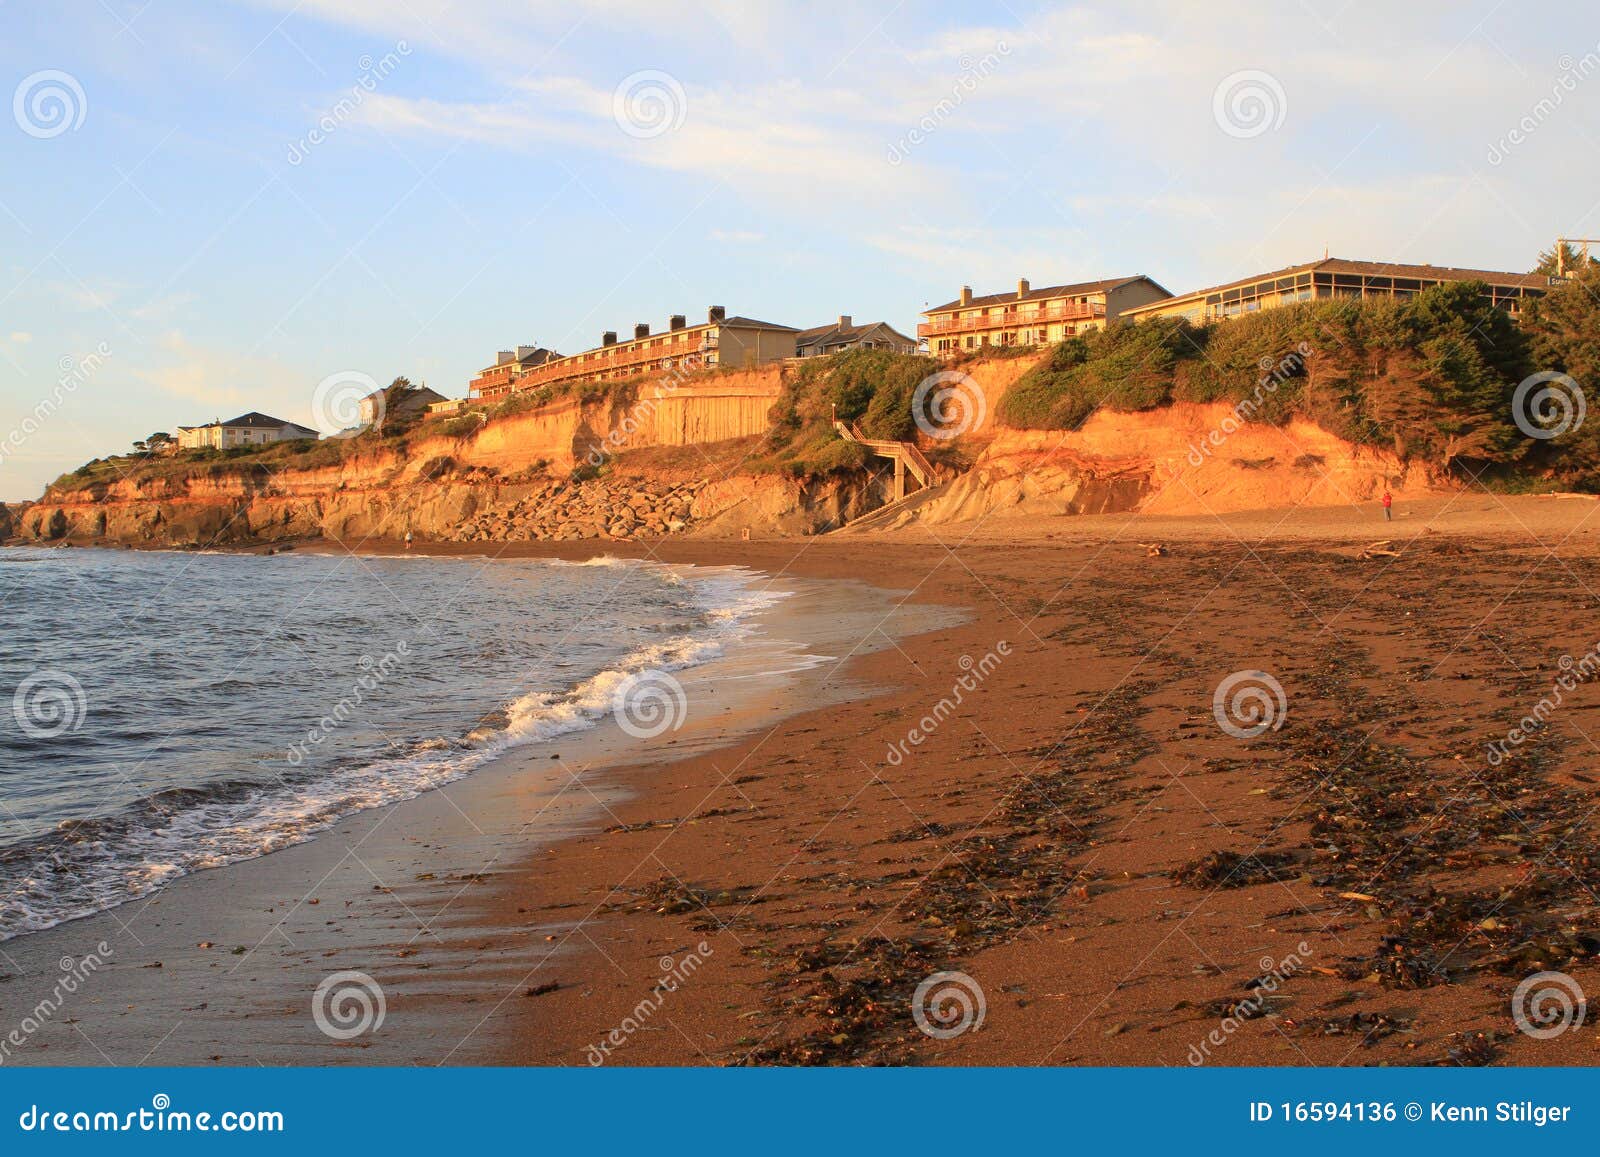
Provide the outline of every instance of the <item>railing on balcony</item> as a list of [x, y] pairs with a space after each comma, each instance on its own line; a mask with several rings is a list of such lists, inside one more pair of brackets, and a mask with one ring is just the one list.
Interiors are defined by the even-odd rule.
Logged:
[[510, 389], [520, 392], [548, 384], [612, 372], [677, 362], [691, 356], [707, 359], [717, 351], [718, 344], [715, 338], [704, 338], [697, 342], [671, 342], [652, 348], [612, 348], [604, 352], [592, 351], [555, 360], [533, 368], [509, 382]]
[[1000, 313], [987, 313], [974, 317], [942, 317], [918, 324], [918, 337], [924, 337], [956, 333], [1035, 326], [1062, 321], [1086, 321], [1105, 317], [1104, 303], [1091, 302], [1087, 303], [1056, 306], [1040, 309], [1007, 311]]

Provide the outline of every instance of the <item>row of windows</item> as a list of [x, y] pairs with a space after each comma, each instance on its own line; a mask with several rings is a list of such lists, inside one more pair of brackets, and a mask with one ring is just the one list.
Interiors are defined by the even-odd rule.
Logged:
[[945, 319], [957, 319], [992, 318], [998, 320], [1015, 318], [1025, 322], [1027, 314], [1058, 309], [1070, 306], [1088, 306], [1092, 298], [1084, 296], [1043, 299], [1023, 307], [1022, 302], [967, 310], [956, 310], [935, 316]]
[[[993, 341], [989, 334], [971, 335], [961, 338], [939, 338], [933, 348], [938, 352], [952, 352], [964, 349], [969, 350], [980, 349], [993, 344], [1005, 347], [1020, 345], [1049, 344], [1051, 340], [1048, 328], [1028, 329], [1003, 331]], [[1077, 326], [1063, 326], [1062, 338], [1074, 336], [1077, 332]]]
[[[1308, 288], [1314, 288], [1318, 297], [1337, 296], [1356, 296], [1373, 293], [1398, 296], [1411, 296], [1431, 286], [1449, 283], [1441, 279], [1426, 279], [1350, 274], [1318, 273], [1271, 279], [1208, 294], [1205, 301], [1208, 306], [1220, 306], [1262, 298], [1274, 298], [1280, 301], [1309, 299]], [[1490, 292], [1495, 301], [1519, 299], [1527, 292], [1520, 286], [1493, 286]]]

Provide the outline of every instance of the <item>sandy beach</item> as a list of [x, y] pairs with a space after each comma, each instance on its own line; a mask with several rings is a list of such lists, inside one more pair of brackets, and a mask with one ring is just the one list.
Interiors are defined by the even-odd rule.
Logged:
[[[776, 681], [736, 662], [695, 670], [685, 729], [642, 748], [599, 731], [505, 760], [442, 791], [353, 817], [306, 845], [180, 880], [149, 900], [4, 944], [6, 1005], [21, 1008], [66, 958], [113, 940], [119, 951], [71, 1022], [52, 1022], [10, 1063], [1019, 1064], [1590, 1064], [1592, 1031], [1543, 1040], [1516, 1031], [1509, 1002], [1525, 976], [1558, 968], [1592, 990], [1600, 847], [1593, 825], [1596, 691], [1579, 678], [1533, 735], [1505, 738], [1592, 649], [1600, 586], [1594, 501], [1476, 495], [1401, 504], [1387, 526], [1375, 508], [1268, 511], [1214, 518], [1075, 517], [816, 539], [621, 544], [604, 550], [668, 562], [752, 567], [795, 594], [771, 615], [763, 672], [776, 654], [828, 656]], [[330, 1040], [308, 1016], [312, 989], [333, 970], [360, 970], [382, 983], [384, 1024], [350, 1041]], [[1237, 672], [1266, 672], [1282, 690], [1269, 727], [1244, 739], [1218, 725], [1216, 689]], [[586, 557], [586, 545], [496, 544], [491, 555]]]
[[[1351, 509], [1197, 519], [1077, 518], [929, 540], [741, 544], [737, 557], [771, 572], [907, 576], [915, 600], [968, 606], [971, 620], [857, 659], [851, 669], [884, 693], [794, 718], [726, 749], [677, 764], [614, 812], [612, 830], [563, 845], [561, 872], [509, 872], [486, 895], [515, 910], [594, 912], [582, 957], [552, 962], [533, 981], [561, 987], [519, 1003], [512, 1063], [1365, 1064], [1590, 1063], [1594, 1038], [1582, 1032], [1544, 1041], [1516, 1032], [1509, 999], [1521, 978], [1549, 966], [1591, 985], [1593, 878], [1592, 688], [1580, 687], [1519, 756], [1489, 767], [1484, 752], [1546, 694], [1562, 663], [1595, 647], [1579, 609], [1596, 605], [1593, 502], [1478, 496], [1403, 507], [1394, 523]], [[1281, 727], [1245, 741], [1221, 731], [1211, 711], [1218, 681], [1248, 668], [1269, 670], [1285, 690]], [[909, 1007], [919, 982], [958, 970], [982, 1021], [950, 1002], [952, 1035], [921, 1032]], [[1004, 641], [1011, 650], [946, 717], [935, 705]], [[660, 987], [686, 952], [702, 957], [690, 982]], [[1357, 557], [1379, 536], [1392, 539], [1400, 557]], [[932, 714], [937, 725], [906, 748], [908, 730]]]

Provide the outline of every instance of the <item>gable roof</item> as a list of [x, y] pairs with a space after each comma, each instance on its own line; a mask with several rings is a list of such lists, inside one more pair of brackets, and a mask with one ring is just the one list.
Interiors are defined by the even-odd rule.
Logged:
[[[420, 385], [414, 385], [399, 394], [396, 400], [398, 404], [413, 404], [417, 402], [430, 403], [445, 400], [445, 396], [428, 387]], [[392, 386], [380, 388], [365, 397], [369, 398], [387, 395]]]
[[1145, 275], [1134, 275], [1087, 282], [1035, 288], [1020, 297], [1013, 291], [975, 297], [965, 305], [958, 299], [923, 310], [927, 314], [1019, 301], [1028, 301], [1104, 293], [1136, 281], [1147, 281], [1165, 293], [1166, 289]]
[[1329, 257], [1257, 274], [1216, 285], [1185, 292], [1172, 299], [1133, 308], [1123, 313], [1139, 313], [1172, 306], [1172, 301], [1205, 296], [1271, 279], [1311, 272], [1322, 272], [1373, 277], [1395, 277], [1420, 280], [1459, 281], [1479, 280], [1489, 284], [1542, 290], [1550, 287], [1550, 277], [1542, 274], [1529, 274], [1444, 266], [1366, 261]]
[[690, 326], [685, 328], [697, 328], [708, 325], [719, 325], [724, 327], [747, 328], [755, 328], [786, 332], [799, 332], [796, 327], [766, 322], [742, 316], [727, 317], [719, 322], [710, 322], [702, 323], [698, 326]]
[[269, 416], [258, 412], [252, 411], [228, 421], [208, 424], [225, 428], [270, 429], [277, 430], [285, 428], [309, 429], [298, 424]]
[[881, 328], [907, 344], [916, 345], [915, 340], [895, 330], [885, 322], [878, 321], [844, 326], [834, 323], [801, 330], [796, 335], [797, 347], [834, 344], [859, 340], [872, 331]]

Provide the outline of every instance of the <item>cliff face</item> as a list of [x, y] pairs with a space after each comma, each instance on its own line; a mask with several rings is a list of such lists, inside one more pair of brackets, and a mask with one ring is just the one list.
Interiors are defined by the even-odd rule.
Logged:
[[1228, 405], [1179, 403], [1157, 410], [1134, 413], [1097, 412], [1076, 431], [996, 430], [967, 473], [898, 524], [962, 522], [995, 512], [1050, 515], [1136, 511], [1172, 515], [1201, 515], [1231, 511], [1372, 502], [1387, 488], [1411, 494], [1447, 487], [1421, 469], [1385, 452], [1355, 446], [1309, 422], [1295, 421], [1283, 427], [1237, 424]]
[[98, 493], [47, 496], [26, 513], [17, 532], [35, 541], [94, 540], [150, 546], [242, 545], [318, 537], [351, 542], [371, 538], [398, 538], [409, 532], [424, 540], [461, 541], [615, 539], [681, 534], [709, 537], [736, 536], [748, 527], [768, 533], [810, 534], [836, 526], [884, 501], [884, 480], [866, 476], [803, 481], [775, 476], [729, 476], [680, 470], [616, 471], [600, 479], [574, 481], [540, 472], [509, 476], [429, 459], [404, 462], [376, 460], [338, 472], [279, 472], [267, 478], [241, 474], [155, 486], [121, 481]]
[[[621, 538], [665, 534], [727, 535], [755, 526], [799, 535], [829, 528], [882, 502], [885, 484], [874, 475], [809, 481], [739, 475], [736, 454], [716, 464], [691, 450], [678, 467], [629, 467], [627, 450], [730, 445], [767, 433], [769, 412], [782, 387], [781, 370], [771, 367], [684, 381], [662, 378], [602, 402], [565, 399], [472, 428], [470, 416], [446, 428], [456, 432], [412, 439], [402, 452], [380, 448], [325, 466], [309, 467], [238, 460], [197, 476], [139, 472], [84, 488], [49, 491], [21, 517], [13, 532], [33, 540], [100, 540], [149, 546], [234, 545], [313, 537], [355, 540], [412, 534], [423, 539], [479, 541], [509, 538]], [[609, 464], [603, 479], [570, 480], [601, 463]]]
[[[561, 401], [472, 429], [470, 417], [397, 450], [382, 446], [327, 466], [288, 467], [243, 459], [187, 476], [146, 471], [77, 490], [51, 491], [19, 514], [0, 514], [0, 528], [34, 541], [95, 540], [154, 546], [235, 545], [317, 537], [351, 541], [411, 533], [424, 540], [613, 539], [667, 535], [810, 534], [830, 530], [877, 508], [890, 498], [885, 469], [806, 479], [740, 473], [743, 457], [758, 452], [783, 381], [776, 367], [681, 383], [645, 383], [633, 396], [598, 402]], [[994, 512], [1051, 515], [1128, 511], [1179, 514], [1370, 501], [1387, 485], [1400, 493], [1434, 488], [1434, 481], [1388, 454], [1358, 448], [1305, 421], [1278, 427], [1237, 423], [1229, 406], [1184, 404], [1138, 413], [1097, 412], [1076, 431], [1012, 430], [994, 418], [1000, 397], [1038, 358], [1020, 357], [967, 365], [968, 389], [982, 392], [984, 418], [958, 445], [974, 465], [930, 496], [877, 525], [958, 523]]]

